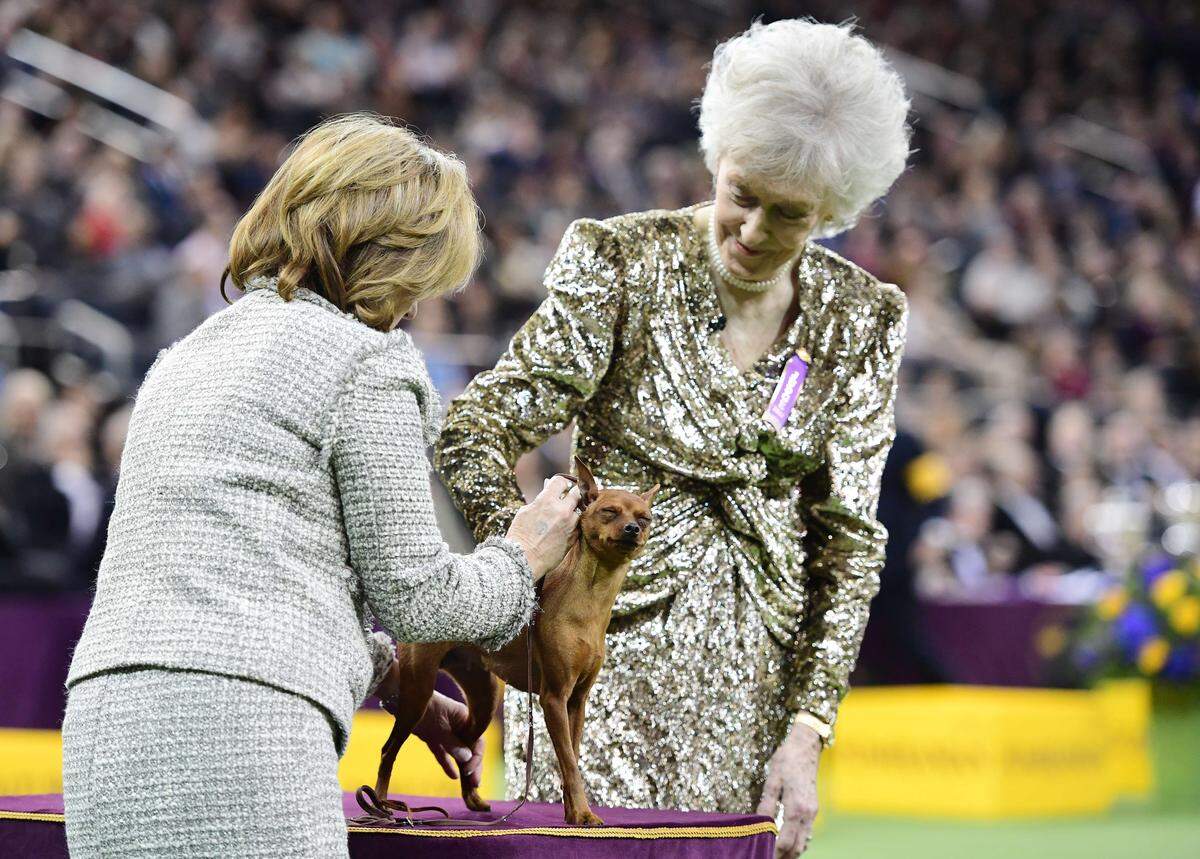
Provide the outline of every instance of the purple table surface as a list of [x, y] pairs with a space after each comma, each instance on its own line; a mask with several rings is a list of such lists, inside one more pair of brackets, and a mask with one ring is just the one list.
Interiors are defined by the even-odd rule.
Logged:
[[[530, 804], [519, 810], [513, 820], [499, 826], [480, 828], [455, 823], [425, 828], [373, 828], [349, 824], [350, 855], [355, 859], [415, 859], [452, 859], [456, 857], [579, 857], [590, 859], [653, 857], [659, 859], [773, 859], [775, 834], [774, 823], [762, 816], [661, 810], [593, 808], [607, 825], [595, 829], [566, 826], [561, 804]], [[61, 794], [0, 797], [0, 844], [4, 855], [67, 859]], [[515, 803], [495, 801], [489, 814], [466, 811], [459, 799], [394, 795], [414, 806], [436, 805], [446, 809], [454, 818], [485, 821], [500, 818]], [[347, 819], [363, 815], [352, 794], [344, 794], [343, 801]], [[429, 820], [438, 816], [426, 813], [418, 817]]]

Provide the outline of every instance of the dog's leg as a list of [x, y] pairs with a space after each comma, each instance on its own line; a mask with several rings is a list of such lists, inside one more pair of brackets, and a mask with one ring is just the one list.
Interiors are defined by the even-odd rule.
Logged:
[[543, 689], [541, 700], [546, 726], [555, 750], [563, 782], [563, 791], [566, 822], [574, 825], [593, 826], [603, 825], [603, 821], [590, 810], [573, 746], [571, 730], [567, 709], [567, 704], [562, 695], [552, 694]]
[[397, 655], [401, 670], [401, 691], [398, 698], [394, 725], [382, 749], [375, 791], [380, 800], [385, 800], [395, 759], [400, 749], [424, 714], [434, 691], [441, 653], [433, 650], [400, 645]]
[[[473, 658], [471, 654], [454, 651], [448, 657], [442, 667], [458, 684], [467, 700], [471, 721], [470, 727], [460, 738], [467, 747], [473, 747], [475, 743], [485, 732], [499, 704], [503, 690], [503, 683], [488, 670], [477, 657]], [[464, 763], [458, 763], [460, 786], [465, 805], [471, 810], [483, 812], [490, 811], [490, 804], [483, 800], [476, 787], [468, 787]]]
[[585, 719], [586, 702], [592, 686], [596, 678], [596, 674], [582, 681], [576, 687], [568, 701], [567, 707], [571, 733], [572, 743], [577, 763], [581, 760], [581, 745]]

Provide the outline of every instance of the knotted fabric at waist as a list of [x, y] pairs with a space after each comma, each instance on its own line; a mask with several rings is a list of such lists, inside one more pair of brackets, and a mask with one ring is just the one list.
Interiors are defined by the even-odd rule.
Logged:
[[670, 597], [696, 575], [719, 575], [718, 565], [732, 565], [773, 636], [784, 646], [793, 647], [807, 603], [804, 566], [803, 525], [798, 513], [798, 488], [783, 492], [743, 483], [720, 484], [697, 480], [669, 472], [641, 475], [628, 482], [614, 473], [608, 482], [644, 489], [641, 483], [661, 484], [653, 505], [654, 529], [643, 554], [635, 561], [613, 611], [617, 616], [631, 614]]

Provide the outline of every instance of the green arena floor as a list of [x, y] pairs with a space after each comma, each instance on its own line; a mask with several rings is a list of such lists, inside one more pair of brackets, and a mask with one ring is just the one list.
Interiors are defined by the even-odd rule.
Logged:
[[971, 824], [967, 823], [869, 817], [830, 812], [805, 859], [867, 859], [871, 857], [910, 857], [920, 859], [1102, 859], [1200, 859], [1200, 711], [1157, 713], [1151, 730], [1157, 787], [1151, 800], [1123, 805], [1107, 816], [1048, 821]]

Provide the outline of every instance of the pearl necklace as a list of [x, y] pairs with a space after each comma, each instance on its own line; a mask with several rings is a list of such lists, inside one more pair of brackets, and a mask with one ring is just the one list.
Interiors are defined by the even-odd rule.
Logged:
[[723, 260], [717, 239], [717, 226], [714, 212], [710, 216], [710, 228], [708, 232], [708, 240], [710, 260], [719, 277], [728, 285], [746, 291], [760, 293], [767, 291], [781, 282], [789, 275], [792, 264], [792, 260], [780, 268], [773, 277], [765, 280], [757, 281], [749, 280], [738, 277], [731, 272]]

